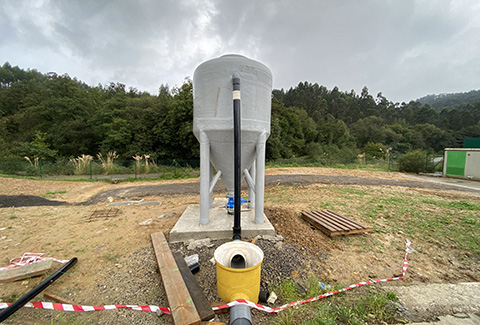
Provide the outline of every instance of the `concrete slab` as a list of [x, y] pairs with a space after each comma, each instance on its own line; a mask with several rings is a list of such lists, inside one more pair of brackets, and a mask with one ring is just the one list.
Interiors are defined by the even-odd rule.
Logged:
[[135, 205], [142, 206], [159, 205], [162, 205], [162, 202], [158, 201], [147, 201], [143, 202], [140, 202]]
[[[469, 283], [445, 284], [447, 283], [426, 284], [422, 284], [406, 286], [389, 286], [388, 290], [394, 292], [406, 309], [406, 316], [412, 321], [419, 321], [425, 319], [437, 317], [440, 315], [451, 315], [461, 313], [474, 314], [480, 312], [480, 282], [467, 282]], [[454, 318], [459, 318], [458, 315]]]
[[428, 325], [432, 324], [439, 325], [479, 325], [480, 323], [480, 317], [479, 317], [474, 314], [454, 314], [456, 315], [452, 315], [442, 316], [438, 317], [438, 321], [430, 322], [412, 323], [412, 325]]
[[107, 206], [129, 206], [134, 204], [134, 202], [132, 201], [118, 201], [120, 202], [116, 202], [108, 203]]
[[[233, 227], [234, 219], [233, 215], [229, 215], [225, 207], [226, 199], [216, 198], [210, 211], [209, 216], [209, 225], [199, 225], [200, 215], [200, 204], [189, 205], [176, 224], [170, 232], [169, 242], [184, 242], [191, 239], [195, 240], [204, 238], [217, 239], [232, 238], [233, 234]], [[241, 231], [242, 237], [254, 237], [258, 235], [275, 235], [275, 229], [265, 215], [263, 224], [254, 224], [254, 209], [242, 208], [241, 217]]]

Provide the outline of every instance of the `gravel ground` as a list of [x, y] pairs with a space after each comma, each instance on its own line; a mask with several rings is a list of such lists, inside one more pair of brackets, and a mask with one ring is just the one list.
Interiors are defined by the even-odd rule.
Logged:
[[[127, 262], [105, 270], [103, 280], [95, 285], [92, 291], [91, 301], [101, 304], [112, 304], [117, 303], [154, 305], [163, 307], [168, 306], [153, 248], [145, 247], [122, 259]], [[320, 273], [322, 258], [305, 259], [306, 251], [289, 244], [285, 244], [280, 236], [267, 236], [265, 240], [260, 236], [256, 242], [266, 255], [261, 267], [261, 290], [271, 291], [282, 279], [293, 278], [301, 287], [305, 286], [310, 273]], [[53, 311], [37, 310], [27, 310], [33, 324], [55, 323], [60, 318], [68, 323], [135, 324], [174, 324], [171, 315], [160, 315], [153, 313], [127, 310], [102, 311], [91, 313], [75, 313], [69, 317]], [[229, 240], [212, 240], [208, 245], [192, 249], [188, 249], [188, 243], [176, 243], [170, 244], [171, 250], [181, 252], [183, 256], [199, 254], [200, 271], [194, 275], [209, 301], [220, 301], [216, 291], [216, 266], [210, 262], [216, 248]], [[253, 310], [252, 317], [255, 324], [270, 323], [276, 316]], [[217, 320], [228, 322], [230, 313], [217, 314]], [[6, 324], [15, 324], [15, 318], [7, 320]]]

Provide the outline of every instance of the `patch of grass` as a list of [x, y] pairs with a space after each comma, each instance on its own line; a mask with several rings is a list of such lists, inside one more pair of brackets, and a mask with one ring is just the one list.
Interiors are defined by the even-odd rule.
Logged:
[[329, 325], [337, 325], [338, 323], [336, 319], [336, 316], [334, 311], [337, 307], [333, 307], [331, 303], [322, 303], [313, 311], [312, 316], [313, 314], [313, 319], [301, 323], [301, 324], [310, 325], [320, 324]]
[[387, 198], [380, 198], [379, 201], [386, 205], [400, 206], [405, 204], [409, 204], [411, 201], [412, 200], [396, 197], [391, 197]]
[[480, 211], [480, 204], [478, 204], [462, 200], [460, 201], [453, 201], [448, 204], [448, 206], [454, 208], [464, 210]]
[[9, 296], [6, 301], [8, 303], [12, 303], [16, 301], [19, 297], [18, 295], [14, 294], [13, 294]]
[[37, 180], [41, 180], [41, 178], [40, 177], [28, 176], [16, 175], [0, 174], [0, 178], [9, 178], [24, 179]]
[[[368, 222], [373, 223], [373, 227], [377, 231], [381, 228], [388, 233], [402, 231], [407, 234], [410, 239], [420, 239], [439, 246], [445, 245], [445, 241], [453, 242], [456, 247], [480, 256], [480, 223], [479, 218], [480, 204], [465, 200], [438, 200], [421, 195], [414, 197], [407, 197], [402, 195], [401, 197], [388, 197], [376, 198], [369, 201], [361, 215]], [[382, 228], [376, 224], [381, 219]]]
[[323, 203], [317, 206], [320, 208], [332, 210], [334, 209], [334, 205], [333, 204], [329, 202], [324, 202], [326, 203]]
[[385, 228], [381, 227], [376, 226], [378, 225], [373, 225], [373, 227], [374, 231], [380, 234], [386, 234], [388, 232]]
[[380, 320], [384, 322], [392, 322], [397, 321], [396, 317], [398, 316], [396, 310], [395, 305], [392, 303], [398, 301], [398, 297], [394, 293], [390, 292], [385, 293], [381, 291], [371, 290], [369, 294], [363, 297], [356, 302], [353, 307], [356, 315], [361, 319], [365, 321], [374, 320]]
[[123, 256], [122, 254], [118, 254], [112, 255], [112, 253], [108, 252], [105, 254], [106, 258], [110, 261], [113, 261]]
[[461, 222], [467, 225], [475, 226], [480, 224], [479, 219], [474, 216], [470, 215], [468, 215], [460, 219]]
[[62, 191], [58, 191], [48, 192], [43, 195], [40, 196], [43, 198], [49, 198], [53, 199], [56, 198], [56, 194], [64, 194], [68, 192], [65, 190], [60, 190]]
[[347, 187], [322, 187], [322, 190], [327, 191], [338, 193], [341, 197], [346, 197], [343, 195], [347, 194], [351, 194], [359, 196], [366, 196], [371, 194], [371, 191], [361, 190], [355, 188]]
[[273, 291], [277, 292], [277, 296], [282, 297], [282, 300], [289, 301], [295, 301], [300, 299], [301, 298], [297, 290], [298, 287], [296, 282], [292, 279], [288, 279], [284, 281]]
[[[395, 303], [398, 299], [394, 293], [381, 290], [363, 288], [354, 293], [350, 293], [343, 292], [334, 296], [328, 297], [315, 302], [304, 304], [298, 307], [290, 307], [278, 314], [273, 324], [332, 324], [348, 324], [397, 323], [402, 321], [401, 316], [397, 313]], [[275, 290], [278, 294], [282, 303], [291, 302], [319, 296], [327, 291], [322, 288], [317, 278], [311, 275], [308, 280], [308, 285], [305, 295], [299, 295], [297, 291], [297, 284], [292, 280], [286, 280], [279, 285]], [[341, 289], [342, 285], [337, 284], [333, 287], [329, 287], [329, 291], [335, 291]]]
[[52, 325], [57, 324], [65, 325], [76, 324], [82, 324], [82, 322], [77, 319], [77, 315], [73, 314], [60, 313], [54, 318], [52, 318], [51, 323]]
[[288, 308], [280, 313], [275, 320], [273, 324], [278, 325], [291, 325], [296, 324], [294, 320], [298, 317], [295, 315], [299, 313], [298, 312], [292, 308]]
[[430, 204], [441, 207], [448, 207], [463, 210], [480, 211], [480, 204], [469, 202], [464, 200], [447, 202], [438, 201], [430, 199], [426, 199], [422, 201], [423, 203]]
[[308, 287], [306, 291], [306, 296], [309, 297], [313, 297], [318, 296], [323, 293], [324, 293], [324, 290], [321, 285], [319, 280], [313, 275], [310, 275], [308, 281]]

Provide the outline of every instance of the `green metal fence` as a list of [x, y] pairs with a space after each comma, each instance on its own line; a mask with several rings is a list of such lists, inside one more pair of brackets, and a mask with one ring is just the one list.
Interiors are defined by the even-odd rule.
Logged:
[[[8, 175], [41, 177], [61, 179], [143, 179], [148, 178], [171, 179], [199, 177], [200, 160], [171, 159], [167, 160], [133, 160], [115, 160], [109, 163], [99, 159], [69, 160], [50, 161], [37, 159], [32, 161], [16, 157], [10, 158], [0, 158], [0, 174]], [[400, 155], [392, 155], [387, 159], [368, 159], [361, 157], [354, 159], [338, 159], [325, 157], [320, 159], [314, 159], [302, 157], [275, 160], [266, 162], [266, 167], [319, 167], [352, 168], [391, 171], [397, 171]], [[435, 154], [426, 154], [425, 159], [425, 167], [424, 172], [441, 171], [442, 167], [441, 163], [434, 163]]]
[[194, 177], [199, 175], [199, 160], [184, 160], [180, 159], [139, 161], [133, 160], [116, 160], [108, 162], [96, 159], [51, 161], [38, 159], [29, 160], [13, 157], [15, 158], [4, 158], [0, 159], [0, 174], [23, 176], [75, 179], [130, 179], [151, 178], [168, 179]]

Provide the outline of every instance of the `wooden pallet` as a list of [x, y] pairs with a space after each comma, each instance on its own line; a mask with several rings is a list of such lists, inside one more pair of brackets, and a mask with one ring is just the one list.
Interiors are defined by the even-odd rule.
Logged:
[[373, 228], [365, 226], [333, 211], [329, 210], [318, 210], [320, 211], [302, 212], [302, 218], [329, 236], [347, 235], [360, 233], [373, 232]]

